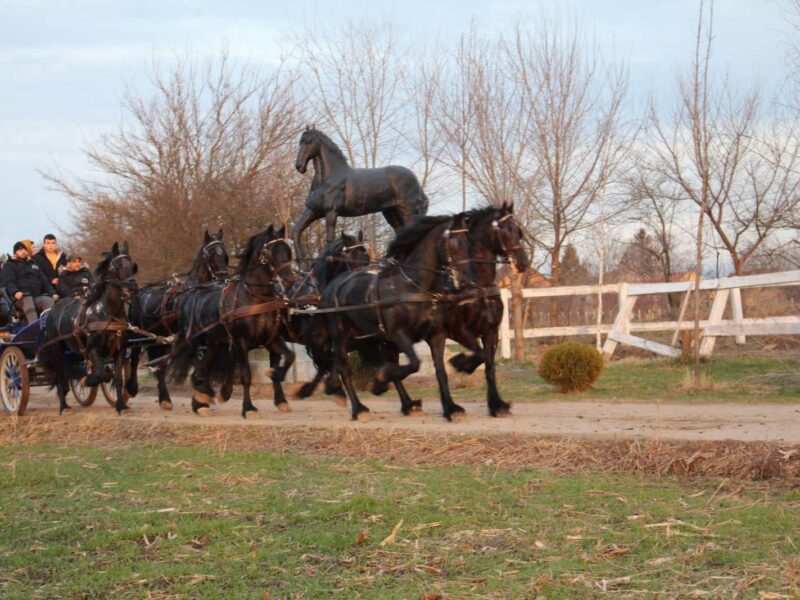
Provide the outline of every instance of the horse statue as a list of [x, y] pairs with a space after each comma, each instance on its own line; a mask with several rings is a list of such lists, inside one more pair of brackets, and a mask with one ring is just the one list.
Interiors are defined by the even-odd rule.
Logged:
[[[66, 394], [69, 389], [69, 380], [85, 377], [85, 385], [93, 387], [113, 379], [117, 395], [115, 408], [120, 416], [127, 408], [123, 394], [124, 384], [124, 364], [129, 332], [125, 304], [136, 294], [138, 287], [135, 277], [138, 267], [129, 254], [128, 242], [124, 242], [122, 246], [115, 242], [110, 252], [105, 253], [95, 270], [96, 282], [86, 300], [70, 298], [59, 301], [49, 312], [42, 342], [37, 355], [40, 365], [49, 376], [58, 393], [60, 413], [70, 408], [66, 401]], [[88, 375], [82, 364], [67, 359], [70, 354], [84, 356], [88, 364]]]
[[326, 218], [326, 243], [334, 242], [336, 221], [339, 216], [359, 216], [372, 213], [381, 212], [391, 227], [396, 230], [404, 226], [412, 215], [426, 215], [428, 207], [428, 199], [415, 175], [409, 169], [399, 166], [390, 166], [379, 168], [351, 168], [344, 155], [332, 140], [313, 127], [307, 127], [301, 135], [295, 167], [300, 173], [305, 173], [309, 162], [313, 162], [315, 172], [310, 191], [305, 200], [305, 209], [294, 226], [292, 236], [297, 260], [303, 260], [305, 256], [299, 240], [301, 234], [315, 220]]
[[[186, 293], [196, 286], [227, 279], [229, 258], [223, 242], [223, 228], [214, 235], [205, 230], [203, 242], [184, 281], [179, 283], [172, 282], [152, 284], [142, 288], [130, 304], [128, 315], [130, 323], [151, 334], [166, 338], [180, 331], [180, 305]], [[172, 410], [172, 402], [166, 383], [166, 366], [164, 362], [168, 357], [171, 349], [167, 343], [149, 343], [143, 348], [135, 344], [131, 351], [131, 375], [127, 383], [127, 390], [132, 398], [138, 394], [137, 368], [141, 354], [144, 350], [151, 364], [155, 364], [155, 374], [157, 381], [159, 407], [165, 410]], [[230, 398], [230, 384], [228, 392]]]

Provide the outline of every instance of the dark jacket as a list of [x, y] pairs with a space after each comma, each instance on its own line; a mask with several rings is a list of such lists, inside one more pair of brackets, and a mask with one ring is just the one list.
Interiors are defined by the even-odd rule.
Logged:
[[65, 269], [60, 272], [58, 290], [59, 295], [65, 298], [78, 296], [85, 297], [89, 288], [93, 283], [93, 278], [89, 269], [85, 267], [81, 267], [78, 271], [72, 271]]
[[32, 260], [11, 259], [5, 263], [2, 272], [2, 286], [6, 288], [7, 293], [12, 300], [17, 291], [34, 296], [57, 294], [55, 290], [48, 279], [37, 264]]
[[59, 252], [56, 264], [56, 268], [54, 269], [52, 264], [46, 254], [44, 248], [43, 248], [33, 255], [32, 259], [39, 267], [50, 282], [59, 277], [59, 272], [60, 268], [65, 267], [67, 263], [65, 254], [63, 252]]

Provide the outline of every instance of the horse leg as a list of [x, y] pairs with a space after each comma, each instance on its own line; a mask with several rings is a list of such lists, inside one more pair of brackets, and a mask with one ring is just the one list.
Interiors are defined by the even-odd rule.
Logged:
[[252, 402], [250, 392], [252, 378], [248, 355], [247, 340], [240, 338], [235, 346], [234, 361], [238, 365], [240, 374], [240, 382], [243, 387], [242, 415], [244, 419], [252, 418], [257, 418], [257, 409]]
[[337, 212], [334, 210], [330, 210], [325, 214], [326, 230], [326, 243], [330, 244], [336, 238], [335, 230], [337, 218]]
[[[401, 413], [407, 416], [414, 414], [422, 414], [422, 399], [412, 400], [401, 380], [396, 379], [392, 381], [400, 398], [401, 404]], [[382, 344], [382, 356], [384, 363], [389, 363], [394, 365], [398, 364], [399, 353], [393, 345], [387, 344]], [[376, 379], [373, 383], [372, 390], [376, 395], [382, 394], [386, 389], [387, 383]]]
[[458, 341], [472, 352], [472, 355], [468, 355], [462, 352], [452, 357], [449, 361], [452, 366], [459, 372], [470, 374], [474, 372], [476, 368], [484, 362], [484, 349], [476, 336], [470, 334], [465, 336], [459, 336]]
[[125, 355], [124, 350], [119, 353], [114, 362], [113, 371], [113, 377], [116, 393], [116, 404], [115, 408], [120, 416], [130, 408], [126, 405], [124, 396], [125, 390], [125, 383], [124, 371]]
[[413, 341], [405, 332], [399, 331], [392, 336], [391, 341], [397, 348], [401, 352], [408, 358], [409, 364], [400, 366], [397, 362], [383, 366], [377, 376], [377, 381], [391, 381], [402, 380], [419, 370], [420, 366], [420, 360], [415, 351], [413, 345]]
[[233, 373], [231, 372], [226, 378], [218, 393], [216, 397], [218, 401], [222, 403], [227, 402], [231, 398], [234, 384], [233, 379]]
[[510, 414], [511, 405], [502, 399], [497, 388], [495, 373], [495, 355], [498, 337], [496, 329], [492, 329], [489, 333], [483, 336], [483, 340], [485, 363], [485, 374], [487, 385], [487, 402], [490, 415], [496, 417], [503, 417]]
[[347, 344], [346, 340], [341, 340], [336, 339], [336, 350], [333, 369], [331, 375], [340, 377], [342, 383], [351, 402], [351, 418], [358, 421], [365, 422], [371, 419], [369, 408], [362, 404], [359, 399], [352, 381], [352, 375], [348, 358]]
[[87, 352], [90, 371], [86, 377], [86, 385], [90, 387], [95, 387], [101, 384], [101, 383], [109, 381], [109, 379], [104, 371], [105, 369], [105, 365], [97, 350], [91, 347]]
[[67, 404], [66, 397], [69, 390], [69, 381], [65, 372], [59, 372], [56, 376], [56, 388], [59, 400], [59, 415], [63, 414], [64, 410], [71, 410], [71, 406]]
[[450, 393], [447, 374], [445, 366], [444, 355], [446, 336], [444, 333], [436, 333], [428, 340], [435, 368], [437, 381], [439, 388], [444, 417], [449, 421], [461, 421], [465, 416], [465, 412], [463, 408], [454, 402]]
[[125, 384], [129, 397], [134, 398], [138, 393], [138, 376], [137, 371], [142, 351], [140, 347], [131, 347], [130, 362], [131, 373]]
[[302, 399], [311, 396], [325, 375], [319, 368], [316, 368], [315, 374], [311, 381], [303, 384], [298, 390], [294, 396], [298, 399]]
[[308, 208], [306, 208], [295, 224], [292, 230], [292, 238], [295, 249], [296, 257], [298, 261], [302, 260], [306, 257], [300, 243], [300, 236], [303, 232], [311, 223], [320, 217], [315, 212]]
[[193, 390], [191, 406], [194, 413], [203, 417], [212, 416], [213, 412], [210, 405], [213, 400], [214, 391], [210, 383], [210, 372], [211, 358], [214, 356], [210, 348], [202, 356], [194, 359], [194, 368], [191, 377], [191, 382]]
[[[270, 362], [272, 368], [271, 377], [273, 388], [275, 406], [282, 412], [290, 412], [291, 409], [287, 401], [282, 387], [282, 383], [289, 369], [295, 360], [295, 354], [286, 344], [282, 338], [278, 338], [269, 348]], [[281, 364], [281, 356], [283, 359], [283, 364]]]

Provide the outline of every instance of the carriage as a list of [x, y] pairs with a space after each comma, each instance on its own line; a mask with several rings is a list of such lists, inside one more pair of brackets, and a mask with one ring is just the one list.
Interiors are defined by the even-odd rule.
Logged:
[[[10, 414], [23, 415], [27, 407], [31, 387], [52, 385], [52, 382], [39, 365], [36, 356], [42, 345], [48, 316], [50, 311], [46, 310], [35, 322], [28, 324], [21, 315], [17, 315], [8, 327], [0, 331], [0, 401], [5, 411]], [[98, 387], [90, 387], [83, 384], [83, 378], [70, 378], [70, 389], [77, 402], [84, 407], [93, 405], [98, 393]], [[113, 407], [116, 397], [113, 381], [106, 383], [102, 383], [99, 388], [107, 402]], [[85, 372], [87, 364], [85, 357], [77, 351], [67, 350], [66, 359], [81, 367]]]

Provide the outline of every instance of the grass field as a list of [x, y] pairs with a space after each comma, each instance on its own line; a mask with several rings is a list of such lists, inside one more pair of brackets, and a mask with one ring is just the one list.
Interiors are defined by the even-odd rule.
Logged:
[[[693, 402], [701, 403], [718, 402], [768, 403], [775, 402], [800, 402], [800, 354], [783, 353], [772, 356], [733, 355], [716, 357], [702, 364], [706, 388], [700, 391], [691, 391], [691, 368], [679, 361], [660, 358], [648, 359], [624, 359], [608, 364], [593, 390], [580, 394], [562, 394], [539, 377], [534, 363], [514, 364], [509, 362], [498, 365], [498, 383], [502, 394], [517, 401], [576, 400], [603, 400]], [[458, 385], [458, 378], [454, 378], [454, 397], [478, 401], [486, 395], [484, 386]], [[435, 382], [427, 382], [424, 386], [409, 384], [429, 396], [436, 393]], [[483, 378], [482, 372], [471, 376], [472, 381], [479, 384]]]
[[4, 598], [445, 598], [595, 598], [605, 593], [617, 597], [699, 597], [788, 598], [800, 595], [800, 489], [717, 480], [646, 479], [627, 475], [559, 475], [537, 470], [511, 472], [485, 467], [412, 468], [373, 461], [350, 461], [299, 455], [148, 446], [110, 449], [35, 445], [0, 449], [0, 595]]

